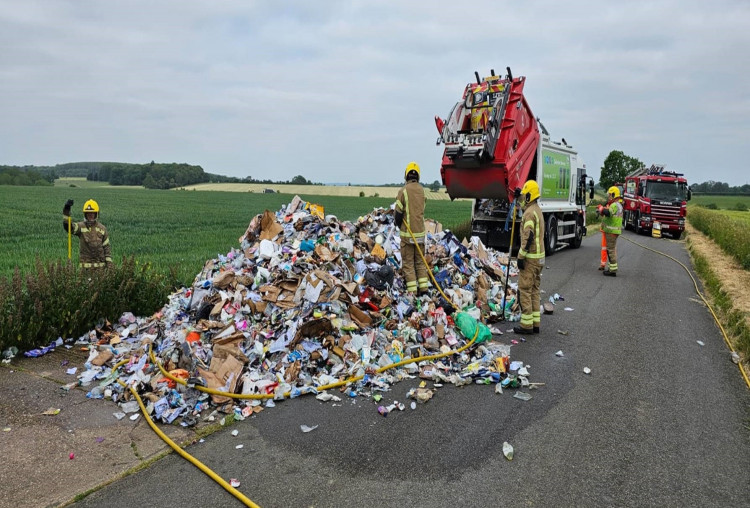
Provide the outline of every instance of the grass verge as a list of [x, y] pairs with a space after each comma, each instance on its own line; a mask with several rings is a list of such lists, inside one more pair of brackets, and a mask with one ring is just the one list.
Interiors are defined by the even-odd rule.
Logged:
[[729, 340], [733, 347], [740, 355], [745, 372], [750, 372], [750, 331], [745, 314], [734, 306], [732, 297], [723, 288], [721, 279], [713, 269], [707, 257], [696, 249], [688, 236], [687, 245], [696, 271], [702, 280], [709, 299], [728, 336]]

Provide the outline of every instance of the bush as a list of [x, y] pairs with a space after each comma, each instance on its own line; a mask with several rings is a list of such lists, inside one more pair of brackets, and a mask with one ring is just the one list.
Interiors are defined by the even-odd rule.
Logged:
[[0, 352], [15, 345], [21, 352], [47, 345], [59, 337], [77, 337], [90, 330], [103, 318], [114, 322], [125, 312], [129, 311], [139, 316], [152, 314], [163, 306], [174, 287], [175, 274], [165, 275], [153, 272], [150, 265], [140, 265], [133, 259], [123, 259], [122, 264], [103, 271], [90, 272], [81, 270], [67, 260], [54, 262], [45, 266], [37, 259], [34, 272], [23, 276], [17, 268], [11, 278], [0, 278], [0, 317], [4, 325], [0, 328]]
[[723, 213], [695, 207], [689, 211], [688, 218], [689, 222], [697, 229], [712, 239], [728, 254], [734, 257], [746, 270], [750, 270], [750, 237], [747, 233], [747, 228], [746, 224]]
[[748, 208], [746, 204], [741, 202], [738, 202], [733, 209], [733, 210], [740, 211], [748, 211]]
[[359, 193], [359, 197], [365, 197], [365, 193], [364, 191], [360, 191]]
[[707, 209], [714, 210], [718, 210], [718, 205], [712, 202], [713, 203], [709, 203], [702, 205], [698, 205], [700, 206]]

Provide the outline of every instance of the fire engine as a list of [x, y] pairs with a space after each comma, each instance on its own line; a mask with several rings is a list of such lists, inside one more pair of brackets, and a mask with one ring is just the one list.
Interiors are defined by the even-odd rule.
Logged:
[[666, 166], [659, 164], [654, 164], [649, 168], [643, 167], [627, 175], [625, 179], [623, 196], [624, 204], [624, 212], [623, 223], [625, 227], [632, 229], [637, 233], [650, 233], [655, 224], [664, 232], [675, 238], [679, 238], [685, 227], [687, 202], [691, 197], [691, 191], [683, 174], [664, 170]]

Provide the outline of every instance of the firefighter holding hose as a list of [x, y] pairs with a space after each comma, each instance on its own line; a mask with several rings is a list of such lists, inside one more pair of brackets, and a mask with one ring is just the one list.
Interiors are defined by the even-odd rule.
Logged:
[[609, 266], [604, 271], [602, 275], [616, 277], [618, 269], [616, 247], [617, 239], [622, 232], [623, 214], [623, 206], [619, 188], [616, 186], [611, 186], [607, 191], [609, 199], [606, 206], [599, 205], [598, 209], [598, 213], [602, 216], [601, 229], [605, 236], [607, 255], [609, 262]]

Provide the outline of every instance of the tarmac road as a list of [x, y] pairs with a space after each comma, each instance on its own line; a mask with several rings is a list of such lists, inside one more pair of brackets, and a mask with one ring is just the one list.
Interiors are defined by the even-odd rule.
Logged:
[[[405, 394], [415, 381], [398, 383], [384, 399], [404, 401], [408, 409], [383, 418], [370, 399], [358, 398], [334, 407], [310, 397], [284, 402], [232, 427], [240, 432], [236, 438], [226, 429], [187, 449], [225, 479], [237, 478], [242, 492], [262, 507], [333, 506], [685, 506], [747, 506], [750, 501], [750, 395], [710, 314], [697, 297], [692, 282], [680, 265], [622, 239], [618, 243], [620, 273], [617, 278], [605, 277], [597, 270], [600, 244], [598, 235], [585, 239], [581, 249], [561, 251], [548, 258], [541, 285], [547, 296], [556, 292], [563, 296], [552, 316], [543, 316], [542, 333], [512, 347], [511, 359], [528, 363], [532, 382], [546, 383], [527, 402], [513, 398], [513, 389], [495, 395], [493, 386], [440, 387], [432, 400], [411, 410]], [[147, 469], [108, 486], [77, 503], [82, 506], [239, 506], [238, 501], [185, 460], [173, 453]], [[624, 236], [668, 253], [690, 266], [684, 242], [639, 236], [627, 231]], [[515, 446], [515, 459], [507, 462], [502, 453], [503, 440]], [[299, 425], [319, 425], [313, 432], [302, 433]], [[499, 339], [507, 343], [516, 336], [508, 332]]]

